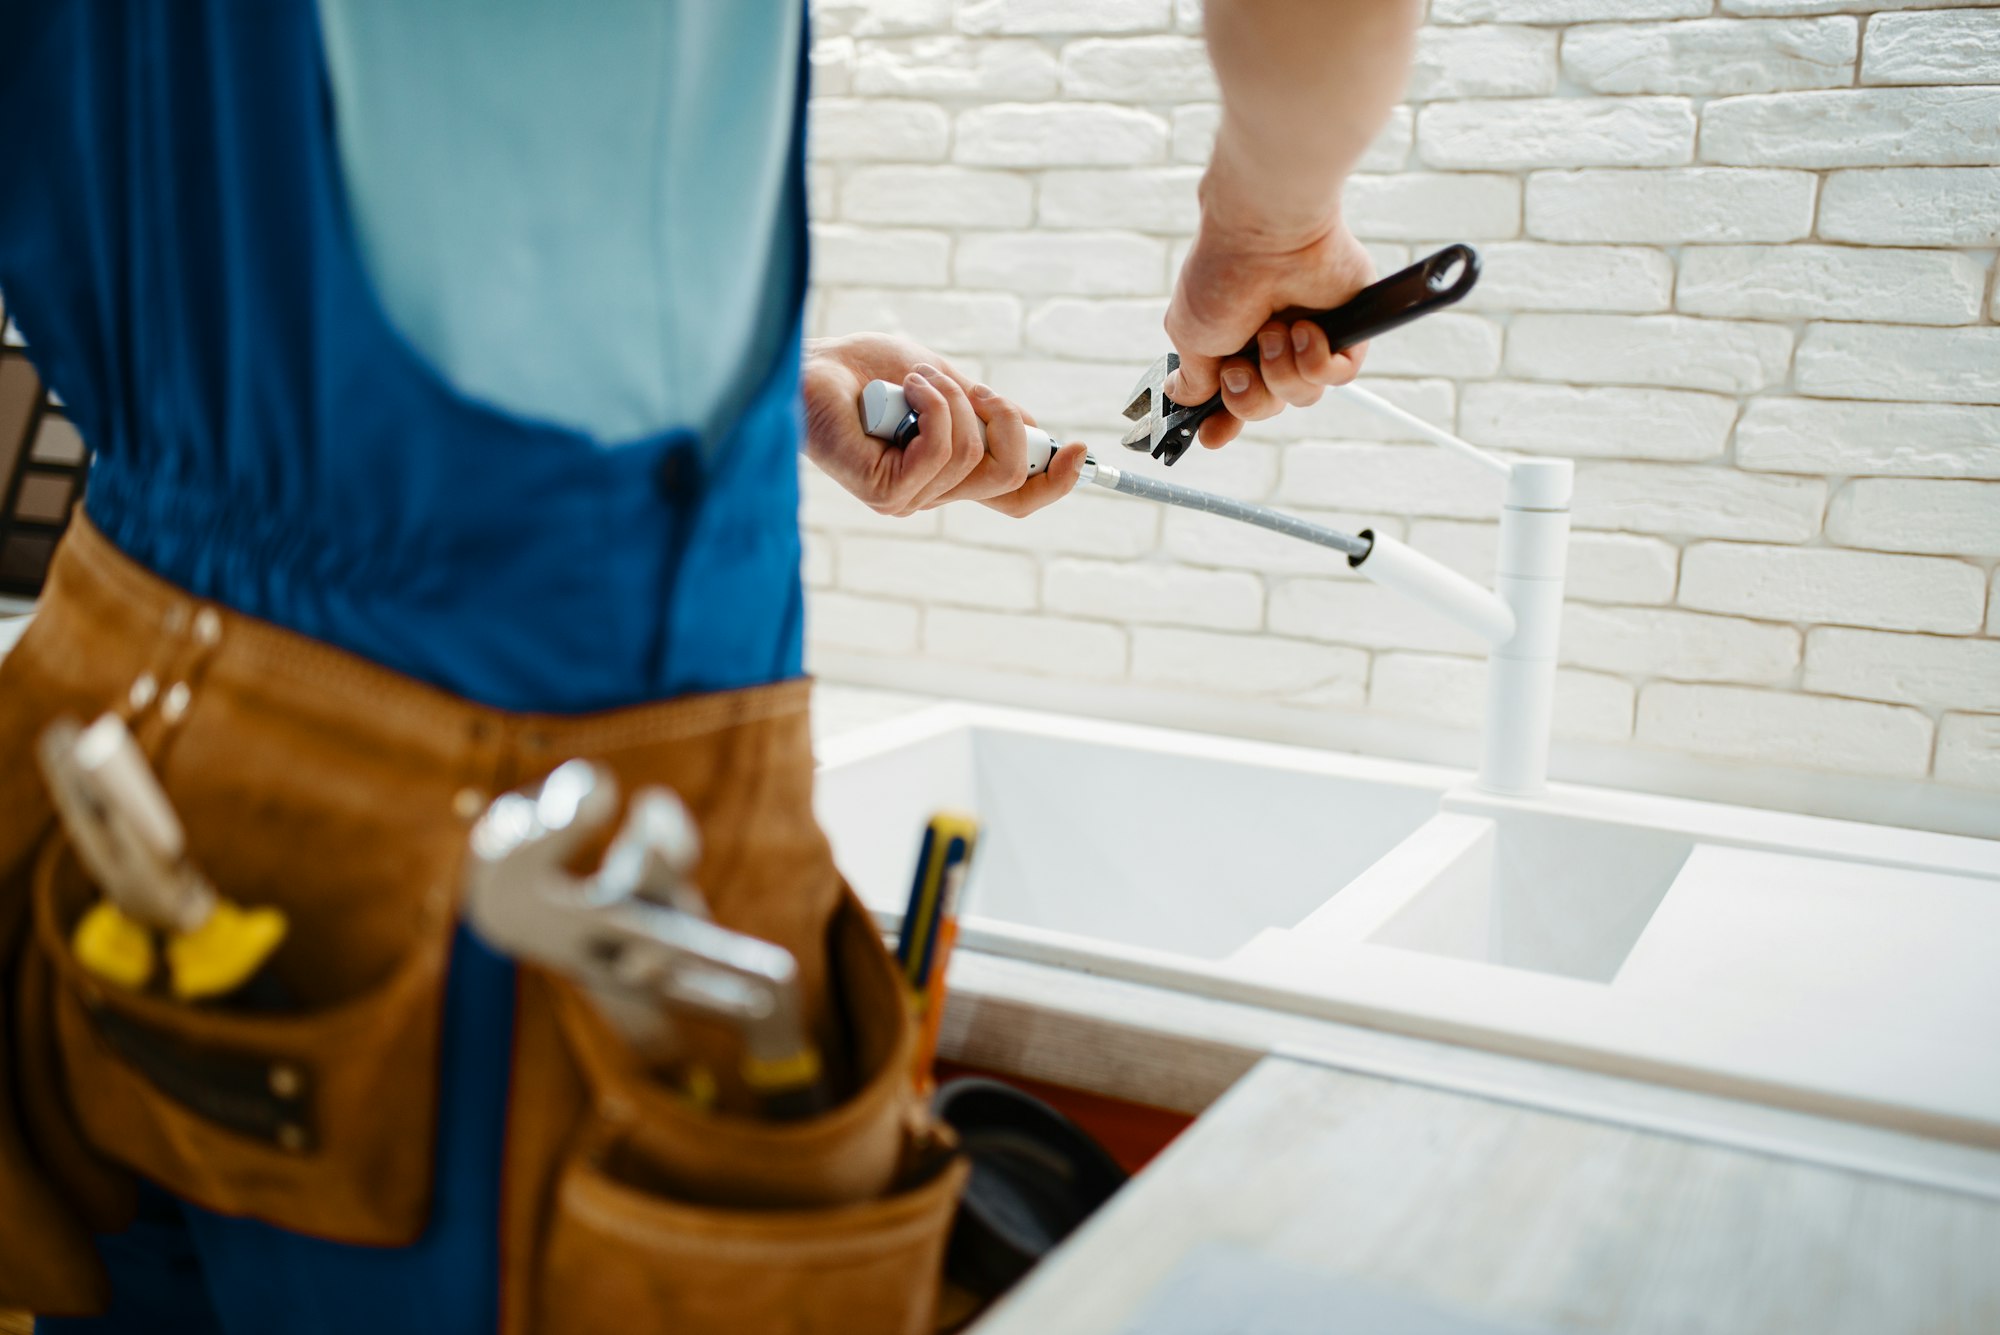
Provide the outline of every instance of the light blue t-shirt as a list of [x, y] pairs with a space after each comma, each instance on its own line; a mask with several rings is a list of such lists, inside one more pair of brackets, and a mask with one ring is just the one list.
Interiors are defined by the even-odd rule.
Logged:
[[458, 390], [525, 417], [562, 424], [612, 444], [686, 425], [707, 433], [732, 415], [787, 328], [792, 267], [802, 262], [780, 220], [796, 88], [803, 0], [395, 0], [318, 0], [341, 166], [361, 255], [393, 326]]

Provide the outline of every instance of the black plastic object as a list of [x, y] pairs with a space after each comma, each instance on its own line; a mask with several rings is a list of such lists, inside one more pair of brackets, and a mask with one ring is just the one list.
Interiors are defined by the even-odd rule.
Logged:
[[953, 1282], [984, 1299], [996, 1296], [1015, 1283], [1086, 1220], [1128, 1179], [1126, 1174], [1102, 1147], [1060, 1112], [1036, 1098], [999, 1081], [968, 1076], [945, 1083], [935, 1095], [934, 1109], [957, 1133], [973, 1169], [948, 1244], [946, 1271]]
[[[1292, 308], [1271, 317], [1289, 324], [1308, 318], [1326, 333], [1335, 351], [1391, 331], [1430, 312], [1455, 304], [1473, 289], [1482, 269], [1475, 249], [1457, 242], [1365, 288], [1339, 307], [1315, 313]], [[1163, 385], [1178, 365], [1178, 355], [1170, 353], [1155, 366], [1134, 395], [1126, 416], [1136, 418], [1144, 396], [1144, 411], [1149, 422], [1156, 412], [1161, 428], [1136, 441], [1127, 436], [1127, 446], [1173, 465], [1195, 441], [1200, 423], [1223, 407], [1220, 392], [1199, 405], [1183, 406], [1166, 397]], [[1258, 347], [1254, 338], [1236, 355], [1256, 359]]]

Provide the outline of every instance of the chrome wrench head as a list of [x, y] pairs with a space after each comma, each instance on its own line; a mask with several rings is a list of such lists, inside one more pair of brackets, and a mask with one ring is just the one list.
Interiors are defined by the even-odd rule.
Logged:
[[1149, 454], [1171, 466], [1195, 441], [1200, 423], [1220, 406], [1219, 395], [1200, 405], [1183, 405], [1169, 397], [1164, 386], [1179, 364], [1179, 355], [1170, 352], [1158, 359], [1136, 383], [1123, 415], [1136, 423], [1120, 440], [1125, 448]]

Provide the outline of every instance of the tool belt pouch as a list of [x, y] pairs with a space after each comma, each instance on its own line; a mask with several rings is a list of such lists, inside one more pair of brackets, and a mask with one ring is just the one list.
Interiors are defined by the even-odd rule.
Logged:
[[294, 852], [284, 887], [220, 883], [222, 893], [250, 902], [282, 902], [291, 911], [295, 928], [269, 967], [287, 1003], [273, 1011], [188, 1003], [108, 985], [81, 966], [70, 944], [78, 920], [99, 897], [64, 838], [47, 842], [34, 868], [35, 945], [46, 960], [56, 1053], [71, 1116], [96, 1151], [205, 1208], [345, 1243], [394, 1247], [412, 1242], [423, 1229], [429, 1205], [436, 1106], [440, 1009], [452, 927], [449, 887], [398, 877], [393, 884], [334, 884], [342, 858], [316, 868]]
[[703, 1109], [647, 1076], [586, 996], [563, 981], [537, 979], [585, 1090], [586, 1111], [551, 1180], [529, 1330], [573, 1335], [660, 1330], [684, 1335], [771, 1330], [849, 1335], [930, 1331], [947, 1235], [969, 1168], [910, 1084], [915, 1034], [892, 963], [859, 901], [846, 891], [827, 931], [833, 995], [843, 1016], [853, 1077], [846, 1097], [823, 1114], [781, 1123]]

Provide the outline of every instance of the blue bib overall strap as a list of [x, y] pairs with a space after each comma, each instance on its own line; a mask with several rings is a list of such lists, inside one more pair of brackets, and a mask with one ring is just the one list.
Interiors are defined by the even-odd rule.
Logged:
[[[250, 4], [19, 0], [0, 9], [0, 284], [46, 378], [99, 456], [85, 505], [95, 524], [128, 555], [188, 591], [349, 650], [488, 706], [567, 713], [768, 682], [800, 673], [802, 608], [797, 524], [798, 340], [788, 340], [738, 419], [708, 440], [682, 429], [616, 448], [479, 403], [455, 390], [393, 331], [360, 264], [343, 201], [313, 0]], [[49, 1331], [490, 1332], [496, 1317], [496, 1208], [511, 1037], [512, 967], [461, 934], [454, 953], [444, 1020], [443, 1086], [433, 1211], [425, 1236], [407, 1249], [350, 1248], [203, 1211], [152, 1192], [135, 1227], [105, 1243], [117, 1304], [107, 1318], [43, 1323]], [[801, 135], [795, 123], [784, 225], [794, 234], [794, 313], [805, 279]]]

